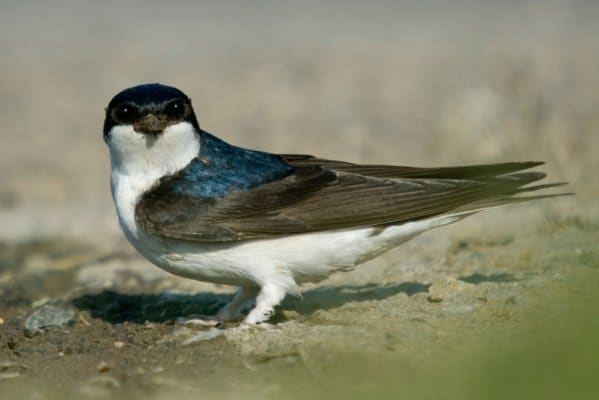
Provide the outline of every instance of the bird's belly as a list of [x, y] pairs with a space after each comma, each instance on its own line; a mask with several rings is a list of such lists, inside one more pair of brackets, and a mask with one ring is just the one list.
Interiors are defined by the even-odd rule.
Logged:
[[329, 231], [295, 235], [278, 238], [225, 243], [202, 243], [160, 238], [140, 232], [140, 238], [131, 242], [145, 257], [158, 266], [174, 274], [198, 280], [235, 285], [260, 285], [273, 275], [283, 272], [292, 275], [297, 283], [323, 280], [335, 271], [350, 269], [383, 253], [430, 228], [452, 222], [455, 218], [443, 217], [381, 228], [364, 228], [342, 231]]
[[244, 271], [243, 265], [227, 258], [217, 256], [217, 254], [227, 255], [226, 246], [203, 243], [196, 243], [152, 236], [140, 231], [139, 238], [128, 238], [134, 247], [146, 258], [151, 262], [166, 271], [182, 277], [203, 281], [222, 284], [239, 285], [249, 284], [253, 282]]

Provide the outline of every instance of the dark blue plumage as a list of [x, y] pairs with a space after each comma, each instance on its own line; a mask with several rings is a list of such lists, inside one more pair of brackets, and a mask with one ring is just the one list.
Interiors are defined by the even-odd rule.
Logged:
[[280, 179], [292, 173], [295, 170], [278, 155], [252, 150], [245, 149], [231, 145], [206, 132], [201, 131], [201, 149], [199, 155], [185, 168], [176, 175], [162, 182], [159, 189], [163, 193], [181, 194], [201, 198], [221, 197], [240, 191], [244, 191], [274, 180]]
[[141, 106], [151, 103], [159, 103], [177, 98], [189, 98], [182, 91], [174, 87], [164, 85], [156, 83], [149, 84], [144, 84], [136, 86], [123, 90], [113, 97], [108, 106], [110, 108], [117, 104], [130, 102]]

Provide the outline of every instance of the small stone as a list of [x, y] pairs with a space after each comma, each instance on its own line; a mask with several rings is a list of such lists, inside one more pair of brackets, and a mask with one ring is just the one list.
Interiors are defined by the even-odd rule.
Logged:
[[0, 325], [4, 324], [4, 319], [0, 317]]
[[115, 348], [120, 349], [124, 347], [125, 346], [125, 342], [121, 341], [115, 341], [113, 344]]
[[106, 362], [105, 361], [101, 361], [96, 367], [98, 372], [103, 373], [107, 372], [111, 370], [111, 366]]
[[91, 326], [91, 324], [82, 314], [81, 316], [80, 314], [79, 319], [83, 324], [87, 326]]
[[153, 367], [151, 371], [155, 373], [159, 373], [164, 371], [164, 368], [162, 366], [158, 365], [158, 366]]
[[143, 323], [144, 330], [145, 329], [155, 329], [155, 324], [147, 320]]
[[31, 306], [35, 309], [40, 307], [48, 303], [51, 300], [47, 297], [43, 297], [43, 298], [37, 300], [33, 302], [32, 302]]
[[27, 319], [25, 323], [25, 334], [29, 337], [41, 332], [44, 328], [51, 327], [60, 327], [67, 326], [73, 323], [75, 316], [75, 312], [71, 310], [67, 310], [54, 306], [46, 304], [35, 310]]

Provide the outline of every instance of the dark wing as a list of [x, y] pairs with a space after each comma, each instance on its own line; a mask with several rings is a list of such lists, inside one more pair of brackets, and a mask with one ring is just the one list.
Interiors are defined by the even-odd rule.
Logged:
[[342, 161], [324, 159], [308, 155], [286, 154], [280, 157], [289, 164], [295, 167], [320, 166], [342, 172], [385, 178], [406, 178], [429, 179], [475, 179], [495, 177], [535, 167], [544, 164], [543, 162], [515, 162], [453, 167], [440, 167], [426, 168], [405, 166], [373, 165], [356, 164]]
[[[209, 242], [220, 242], [278, 237], [284, 235], [340, 229], [398, 224], [450, 212], [468, 211], [521, 200], [511, 197], [519, 193], [558, 185], [539, 185], [526, 188], [522, 187], [543, 178], [544, 174], [539, 172], [509, 173], [538, 165], [540, 163], [519, 163], [437, 169], [383, 166], [365, 166], [313, 158], [304, 160], [290, 159], [297, 156], [282, 156], [294, 168], [294, 172], [285, 177], [242, 191], [219, 197], [201, 197], [178, 193], [175, 189], [177, 177], [165, 180], [157, 187], [144, 195], [136, 207], [136, 220], [150, 233], [171, 238]], [[409, 177], [402, 177], [405, 172]]]

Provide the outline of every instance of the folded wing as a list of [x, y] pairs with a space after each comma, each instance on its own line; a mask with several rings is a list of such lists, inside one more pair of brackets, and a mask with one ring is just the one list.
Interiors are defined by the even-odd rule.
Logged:
[[446, 213], [478, 210], [487, 207], [554, 195], [514, 197], [518, 194], [560, 185], [556, 184], [525, 186], [546, 177], [542, 172], [517, 172], [543, 163], [536, 162], [513, 163], [443, 168], [422, 168], [376, 165], [361, 165], [306, 156], [282, 155], [283, 159], [295, 169], [287, 176], [252, 188], [218, 197], [201, 197], [175, 191], [178, 177], [163, 180], [159, 186], [144, 195], [136, 207], [136, 220], [150, 233], [170, 238], [206, 242], [222, 242], [279, 237], [285, 235], [319, 231], [399, 224]]

